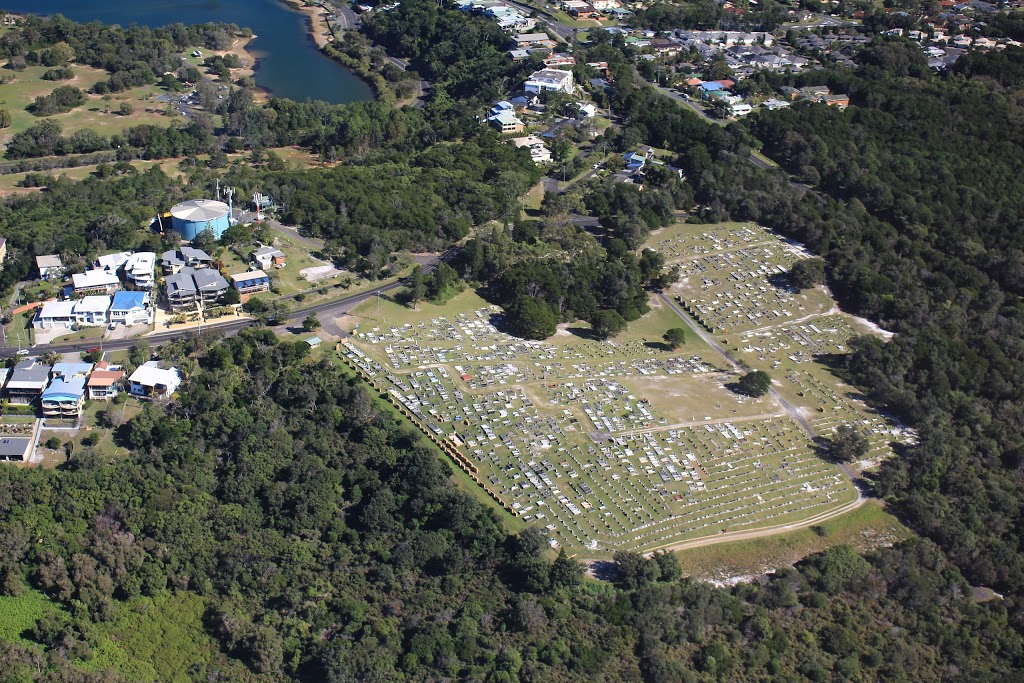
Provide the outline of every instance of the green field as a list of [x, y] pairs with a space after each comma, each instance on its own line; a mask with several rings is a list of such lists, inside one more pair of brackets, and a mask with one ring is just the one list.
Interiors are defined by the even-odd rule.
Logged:
[[[68, 112], [44, 118], [60, 122], [66, 135], [87, 127], [105, 136], [119, 133], [125, 128], [145, 123], [156, 125], [169, 125], [180, 117], [169, 117], [164, 114], [165, 105], [154, 100], [163, 90], [156, 86], [144, 86], [106, 96], [89, 94], [87, 103]], [[59, 85], [71, 85], [87, 92], [98, 82], [110, 77], [105, 71], [86, 66], [72, 64], [75, 78], [67, 81], [45, 81], [41, 77], [49, 67], [31, 66], [20, 72], [11, 72], [14, 76], [12, 81], [0, 86], [0, 107], [8, 110], [13, 118], [11, 127], [2, 131], [0, 143], [6, 143], [11, 136], [44, 119], [29, 112], [27, 108], [37, 96], [47, 94]], [[121, 104], [127, 102], [136, 110], [126, 117], [116, 113]]]

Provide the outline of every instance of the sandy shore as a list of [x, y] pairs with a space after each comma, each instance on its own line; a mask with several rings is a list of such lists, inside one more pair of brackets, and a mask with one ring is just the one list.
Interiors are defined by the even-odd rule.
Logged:
[[[222, 55], [232, 54], [238, 57], [243, 66], [236, 69], [231, 69], [232, 81], [236, 81], [242, 78], [254, 76], [257, 59], [249, 49], [249, 45], [257, 37], [253, 35], [248, 37], [236, 37], [228, 51], [214, 53]], [[266, 103], [270, 97], [270, 92], [256, 86], [253, 90], [255, 100], [260, 103]]]
[[330, 31], [326, 28], [326, 17], [329, 13], [325, 8], [319, 5], [311, 6], [286, 1], [288, 5], [307, 16], [309, 24], [309, 34], [317, 45], [321, 49], [330, 42], [331, 35]]

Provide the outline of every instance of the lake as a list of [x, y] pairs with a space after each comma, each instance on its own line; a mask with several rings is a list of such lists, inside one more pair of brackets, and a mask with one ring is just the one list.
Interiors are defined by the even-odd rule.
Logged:
[[132, 23], [154, 27], [177, 23], [193, 24], [214, 22], [231, 23], [251, 28], [257, 38], [247, 47], [258, 60], [255, 76], [256, 84], [276, 96], [302, 101], [308, 98], [322, 100], [335, 104], [374, 99], [367, 84], [319, 51], [309, 35], [306, 16], [288, 7], [278, 0], [138, 0], [132, 3], [121, 0], [0, 0], [0, 8], [14, 13], [61, 14], [74, 21], [85, 22], [96, 20], [109, 24], [127, 26]]

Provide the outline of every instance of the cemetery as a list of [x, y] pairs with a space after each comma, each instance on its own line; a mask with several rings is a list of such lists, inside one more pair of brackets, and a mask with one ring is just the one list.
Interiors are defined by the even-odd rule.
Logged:
[[501, 311], [467, 290], [442, 307], [424, 303], [415, 311], [387, 301], [367, 301], [340, 323], [351, 335], [339, 346], [341, 357], [437, 444], [506, 511], [546, 532], [551, 547], [602, 557], [619, 550], [649, 550], [685, 540], [798, 522], [837, 510], [857, 499], [857, 490], [838, 467], [821, 458], [813, 436], [828, 436], [841, 423], [856, 426], [870, 439], [869, 459], [888, 455], [891, 442], [912, 440], [913, 434], [871, 408], [816, 360], [822, 354], [843, 353], [851, 336], [861, 333], [853, 319], [839, 313], [821, 287], [797, 294], [777, 285], [802, 252], [756, 225], [727, 224], [720, 226], [681, 225], [656, 232], [648, 243], [683, 268], [683, 277], [669, 294], [688, 306], [697, 322], [720, 333], [729, 329], [728, 352], [750, 367], [770, 371], [779, 394], [800, 412], [791, 416], [771, 394], [756, 400], [729, 389], [739, 375], [723, 355], [690, 331], [677, 351], [657, 342], [667, 328], [685, 326], [676, 313], [652, 296], [653, 311], [613, 339], [598, 342], [570, 324], [545, 341], [526, 341], [501, 332]]

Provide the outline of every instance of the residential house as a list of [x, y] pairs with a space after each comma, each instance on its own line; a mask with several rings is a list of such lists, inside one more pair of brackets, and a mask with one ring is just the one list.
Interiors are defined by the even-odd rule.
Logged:
[[183, 268], [178, 272], [168, 275], [165, 279], [165, 294], [169, 305], [172, 311], [179, 311], [194, 308], [198, 299], [198, 293], [192, 275], [192, 268]]
[[193, 272], [193, 278], [201, 300], [205, 304], [213, 302], [222, 297], [229, 287], [229, 283], [220, 273], [213, 269], [198, 269]]
[[752, 110], [751, 105], [743, 102], [738, 102], [729, 104], [728, 111], [731, 117], [742, 117], [750, 114]]
[[501, 113], [487, 117], [487, 121], [489, 122], [502, 133], [506, 134], [520, 132], [524, 129], [525, 125], [512, 111], [502, 111]]
[[41, 280], [54, 280], [62, 278], [65, 273], [65, 268], [57, 255], [43, 255], [35, 257], [37, 267]]
[[130, 256], [123, 266], [124, 274], [127, 281], [140, 289], [151, 289], [155, 282], [155, 270], [156, 254], [153, 252], [136, 252]]
[[184, 258], [177, 251], [171, 250], [163, 253], [160, 260], [160, 264], [166, 274], [171, 275], [177, 273], [186, 266]]
[[115, 293], [109, 310], [109, 322], [129, 326], [139, 324], [150, 324], [152, 320], [152, 313], [150, 309], [150, 293], [139, 291], [121, 291]]
[[112, 297], [108, 295], [92, 295], [84, 297], [74, 305], [74, 311], [75, 321], [77, 325], [89, 326], [100, 326], [108, 324], [108, 313], [111, 305]]
[[75, 301], [47, 301], [39, 308], [33, 321], [33, 328], [38, 330], [59, 329], [69, 330], [75, 322], [74, 309]]
[[713, 93], [722, 91], [725, 89], [721, 83], [716, 81], [710, 81], [700, 83], [700, 91], [702, 99], [706, 99]]
[[644, 167], [647, 161], [647, 156], [639, 152], [630, 152], [623, 155], [626, 166], [626, 170], [631, 171], [639, 171]]
[[849, 96], [844, 94], [832, 94], [827, 96], [821, 101], [830, 106], [836, 106], [843, 110], [850, 105]]
[[271, 246], [262, 246], [253, 252], [252, 259], [258, 266], [265, 269], [272, 267], [281, 268], [286, 265], [286, 257], [285, 253]]
[[128, 379], [129, 390], [132, 395], [144, 397], [152, 397], [169, 396], [180, 386], [182, 379], [181, 372], [177, 368], [161, 369], [156, 361], [148, 361], [136, 369]]
[[517, 48], [527, 48], [553, 42], [546, 33], [536, 33], [522, 34], [513, 34], [512, 41]]
[[251, 294], [262, 292], [269, 291], [270, 287], [270, 279], [263, 270], [253, 270], [242, 273], [231, 275], [235, 289], [242, 295]]
[[523, 88], [528, 92], [539, 93], [545, 91], [560, 91], [569, 94], [573, 93], [573, 75], [571, 71], [563, 71], [555, 69], [542, 69], [532, 74], [525, 82]]
[[184, 267], [177, 273], [165, 277], [165, 294], [172, 311], [191, 309], [200, 301], [205, 304], [212, 302], [221, 297], [227, 290], [229, 286], [227, 282], [221, 274], [212, 268], [197, 269], [189, 267]]
[[89, 377], [86, 385], [89, 400], [106, 400], [115, 397], [119, 392], [120, 383], [126, 373], [117, 366], [111, 366], [105, 361], [101, 361]]
[[12, 371], [10, 379], [7, 383], [5, 390], [11, 404], [27, 405], [39, 398], [49, 382], [51, 367], [34, 358], [26, 358], [18, 363]]
[[581, 102], [577, 104], [579, 108], [577, 114], [577, 119], [587, 119], [595, 117], [597, 112], [597, 108], [595, 104]]
[[209, 254], [202, 250], [188, 246], [182, 246], [179, 251], [187, 266], [194, 268], [207, 268], [212, 267], [214, 260]]
[[552, 159], [550, 152], [546, 147], [543, 140], [536, 136], [530, 136], [515, 138], [511, 142], [518, 148], [525, 148], [530, 152], [531, 158], [534, 163], [549, 163]]
[[115, 253], [98, 256], [93, 265], [93, 269], [100, 270], [110, 273], [117, 274], [132, 255], [132, 252], [115, 252]]
[[575, 65], [575, 57], [563, 54], [552, 54], [542, 60], [546, 68], [571, 67]]
[[117, 275], [103, 270], [90, 270], [83, 273], [76, 273], [72, 275], [73, 290], [77, 295], [100, 294], [111, 294], [121, 289], [121, 282]]
[[24, 462], [28, 461], [34, 441], [33, 437], [20, 437], [4, 436], [0, 438], [0, 459], [8, 461], [20, 461]]
[[41, 393], [41, 404], [43, 415], [47, 417], [68, 418], [76, 418], [80, 417], [85, 398], [85, 387], [86, 381], [85, 377], [75, 377], [70, 379], [58, 378], [53, 379], [48, 387]]

